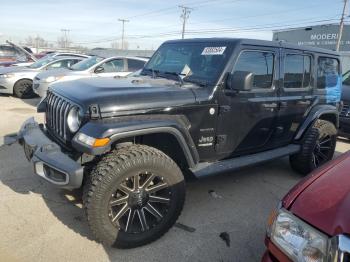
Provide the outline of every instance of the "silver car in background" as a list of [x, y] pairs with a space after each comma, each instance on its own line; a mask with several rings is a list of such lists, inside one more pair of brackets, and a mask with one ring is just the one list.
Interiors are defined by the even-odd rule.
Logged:
[[39, 60], [27, 67], [14, 67], [0, 68], [0, 93], [8, 94], [12, 94], [20, 98], [28, 98], [34, 96], [33, 90], [32, 89], [33, 79], [39, 72], [62, 68], [68, 68], [86, 58], [82, 57], [57, 57], [51, 57], [43, 58]]
[[33, 83], [33, 89], [35, 93], [42, 97], [46, 96], [46, 94], [50, 84], [57, 81], [67, 81], [79, 79], [83, 78], [100, 77], [115, 77], [119, 76], [121, 77], [126, 76], [142, 68], [148, 60], [147, 58], [133, 57], [126, 57], [122, 56], [114, 57], [104, 58], [97, 56], [93, 56], [88, 59], [82, 61], [76, 64], [68, 69], [57, 70], [49, 72], [42, 72], [35, 76]]

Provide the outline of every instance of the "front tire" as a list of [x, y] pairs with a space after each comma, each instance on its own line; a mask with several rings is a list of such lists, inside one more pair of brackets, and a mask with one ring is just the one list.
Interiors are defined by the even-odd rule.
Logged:
[[182, 210], [185, 197], [185, 188], [184, 177], [175, 162], [162, 152], [154, 148], [143, 145], [131, 145], [116, 150], [102, 157], [100, 161], [93, 167], [84, 187], [83, 200], [89, 226], [98, 240], [107, 245], [122, 248], [132, 248], [149, 243], [159, 238], [171, 228], [176, 221]]
[[33, 83], [31, 80], [27, 79], [24, 79], [17, 81], [14, 86], [14, 90], [13, 91], [15, 96], [19, 98], [30, 98], [35, 97], [35, 94], [32, 88]]
[[309, 127], [304, 136], [302, 140], [300, 152], [294, 155], [290, 156], [290, 160], [291, 166], [294, 170], [300, 173], [305, 175], [332, 159], [334, 154], [336, 144], [337, 132], [335, 126], [331, 122], [324, 120], [317, 120], [313, 126]]

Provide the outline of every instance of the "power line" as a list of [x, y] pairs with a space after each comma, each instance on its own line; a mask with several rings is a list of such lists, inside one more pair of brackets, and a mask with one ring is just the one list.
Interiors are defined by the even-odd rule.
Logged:
[[[255, 25], [247, 27], [225, 28], [200, 29], [198, 30], [187, 30], [186, 33], [190, 35], [207, 34], [231, 33], [248, 32], [269, 31], [288, 28], [295, 26], [301, 26], [306, 24], [315, 23], [334, 22], [339, 20], [331, 18], [329, 19], [315, 20], [315, 18], [312, 20], [308, 19], [300, 20], [298, 21], [303, 21], [302, 23], [298, 22], [299, 23], [287, 23], [287, 20], [283, 23], [274, 23], [258, 25]], [[178, 31], [169, 31], [167, 32], [163, 32], [158, 34], [134, 35], [128, 35], [128, 38], [133, 39], [141, 39], [159, 37], [166, 37], [175, 36], [182, 32]], [[79, 43], [80, 44], [94, 44], [110, 42], [120, 40], [120, 38], [116, 39], [117, 38], [111, 38], [109, 39], [104, 39], [103, 41], [99, 40], [95, 41]]]
[[[148, 16], [151, 15], [162, 13], [167, 13], [179, 7], [177, 5], [173, 5], [165, 8], [158, 9], [151, 11], [127, 17], [126, 19], [131, 19]], [[209, 3], [215, 3], [223, 1], [229, 1], [234, 2], [241, 1], [243, 0], [233, 0], [235, 1], [229, 0], [204, 0], [206, 1], [201, 0], [199, 1], [195, 1], [186, 3], [187, 6], [191, 6], [193, 8], [192, 6], [198, 4], [200, 5], [195, 8], [200, 7]]]
[[186, 22], [189, 18], [189, 16], [191, 12], [192, 9], [193, 11], [193, 8], [188, 7], [181, 5], [178, 7], [182, 9], [182, 13], [180, 17], [181, 17], [183, 21], [182, 24], [182, 39], [184, 39], [185, 34]]

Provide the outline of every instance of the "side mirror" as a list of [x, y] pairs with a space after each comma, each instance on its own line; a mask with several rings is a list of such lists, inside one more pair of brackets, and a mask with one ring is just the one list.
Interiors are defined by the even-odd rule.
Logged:
[[227, 80], [226, 85], [227, 89], [231, 90], [242, 91], [248, 91], [252, 89], [254, 80], [254, 75], [252, 72], [244, 71], [236, 71], [232, 74], [229, 74]]
[[95, 73], [99, 74], [97, 73], [103, 73], [104, 72], [104, 68], [102, 66], [98, 66], [95, 70]]

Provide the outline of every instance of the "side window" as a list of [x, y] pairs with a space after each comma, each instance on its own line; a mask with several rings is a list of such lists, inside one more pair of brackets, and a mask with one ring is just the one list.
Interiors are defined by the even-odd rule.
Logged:
[[284, 88], [305, 88], [310, 85], [311, 71], [311, 58], [310, 56], [294, 54], [287, 54], [285, 58], [284, 67]]
[[133, 72], [143, 68], [143, 67], [145, 63], [145, 62], [140, 60], [128, 59], [128, 71]]
[[234, 69], [234, 73], [239, 71], [250, 72], [254, 74], [253, 88], [262, 88], [264, 89], [272, 87], [273, 76], [274, 66], [274, 55], [272, 52], [258, 51], [243, 51], [240, 55]]
[[329, 88], [337, 86], [339, 75], [339, 64], [338, 60], [334, 58], [324, 57], [319, 57], [318, 60], [317, 81], [317, 88], [322, 89]]
[[81, 61], [82, 60], [77, 59], [73, 59], [71, 60], [67, 60], [67, 62], [65, 66], [67, 68], [69, 68], [75, 64]]
[[60, 60], [62, 61], [58, 61], [47, 66], [46, 69], [49, 69], [47, 70], [52, 69], [59, 68], [63, 67], [63, 66], [65, 62], [64, 60]]
[[124, 60], [122, 59], [113, 59], [115, 60], [111, 60], [101, 65], [102, 68], [103, 66], [103, 73], [120, 72], [124, 71]]
[[8, 46], [0, 46], [0, 56], [5, 57], [12, 57], [17, 55], [18, 54], [17, 50], [12, 47]]

